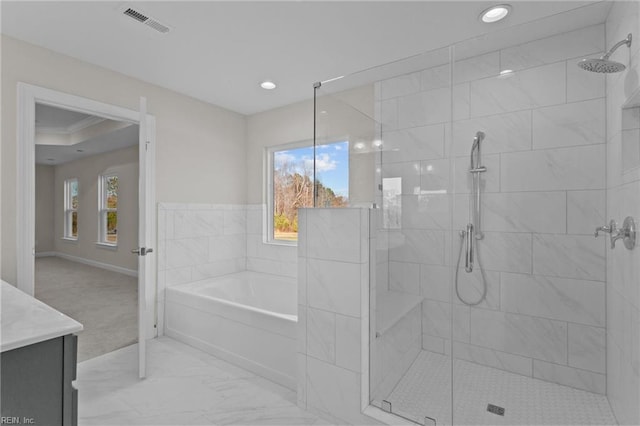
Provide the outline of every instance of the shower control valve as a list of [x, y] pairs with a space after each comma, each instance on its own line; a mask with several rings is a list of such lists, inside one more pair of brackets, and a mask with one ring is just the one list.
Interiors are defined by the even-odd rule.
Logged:
[[600, 231], [605, 232], [610, 234], [611, 249], [615, 249], [615, 244], [617, 240], [623, 240], [624, 244], [627, 249], [632, 250], [635, 246], [636, 234], [635, 223], [632, 217], [626, 217], [621, 228], [618, 230], [617, 224], [613, 219], [609, 221], [609, 226], [605, 226], [597, 227], [593, 236], [598, 237]]
[[631, 251], [635, 246], [636, 234], [635, 223], [632, 217], [626, 217], [623, 223], [622, 228], [618, 229], [615, 235], [611, 234], [611, 248], [614, 249], [615, 247], [615, 242], [620, 239], [622, 239], [625, 247]]

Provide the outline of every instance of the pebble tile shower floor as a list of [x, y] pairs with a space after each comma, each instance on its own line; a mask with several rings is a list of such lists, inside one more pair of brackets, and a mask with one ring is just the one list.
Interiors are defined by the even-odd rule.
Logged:
[[[615, 425], [616, 421], [605, 396], [519, 375], [461, 360], [454, 360], [454, 377], [455, 389], [454, 396], [455, 410], [454, 423], [467, 425]], [[425, 416], [437, 419], [437, 425], [451, 424], [450, 400], [451, 396], [451, 362], [448, 356], [422, 351], [387, 399], [392, 405], [393, 411], [410, 419], [424, 421]], [[487, 404], [493, 404], [505, 408], [505, 415], [501, 416], [487, 412]]]

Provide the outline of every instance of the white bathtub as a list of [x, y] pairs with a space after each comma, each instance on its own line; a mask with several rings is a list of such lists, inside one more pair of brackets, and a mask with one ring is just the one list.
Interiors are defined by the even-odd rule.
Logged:
[[297, 285], [294, 278], [245, 271], [237, 273], [167, 288], [165, 296], [165, 334], [240, 366], [292, 389], [296, 386]]

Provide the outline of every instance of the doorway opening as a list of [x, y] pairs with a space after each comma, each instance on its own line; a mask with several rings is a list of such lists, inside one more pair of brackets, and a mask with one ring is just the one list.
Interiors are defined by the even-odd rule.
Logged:
[[137, 124], [113, 120], [56, 107], [37, 103], [35, 117], [35, 257], [34, 296], [49, 305], [82, 323], [84, 328], [78, 337], [78, 362], [86, 360], [138, 342], [138, 291], [137, 287], [138, 259], [130, 253], [131, 248], [138, 246], [139, 155], [138, 150], [139, 129]]
[[[36, 288], [36, 256], [38, 252], [55, 256], [40, 256], [60, 258], [86, 266], [131, 277], [137, 292], [137, 334], [140, 378], [146, 375], [146, 340], [156, 336], [157, 312], [156, 267], [155, 255], [148, 255], [156, 243], [155, 186], [155, 117], [146, 113], [146, 98], [140, 98], [140, 110], [136, 111], [28, 84], [18, 83], [18, 137], [17, 226], [18, 288], [34, 296]], [[46, 239], [36, 241], [36, 163], [57, 163], [56, 156], [62, 160], [58, 171], [48, 170], [59, 178], [53, 180], [55, 188], [50, 196], [56, 203], [62, 203], [54, 213], [52, 226], [54, 237], [60, 237], [60, 244], [54, 244], [53, 254], [37, 246]], [[84, 184], [79, 177], [86, 175], [77, 171], [77, 176], [62, 176], [72, 163], [82, 164], [103, 157], [117, 157], [127, 150], [137, 153], [137, 170], [125, 160], [111, 166], [104, 163], [82, 166], [78, 170], [89, 168], [100, 175]], [[66, 118], [76, 123], [71, 130], [88, 125], [83, 131], [75, 132], [85, 136], [50, 132], [46, 135], [46, 114]], [[100, 138], [129, 140], [129, 144], [111, 152]], [[97, 212], [92, 212], [93, 207], [83, 206], [84, 197], [87, 201], [96, 203]], [[83, 154], [96, 150], [95, 155], [82, 158]], [[137, 229], [125, 226], [127, 222], [136, 223]], [[116, 316], [118, 312], [106, 309], [107, 315]], [[89, 246], [95, 252], [93, 258], [88, 254]], [[92, 195], [90, 189], [95, 182], [95, 191]], [[56, 197], [56, 191], [62, 191], [62, 196]], [[125, 263], [119, 266], [116, 257]], [[137, 196], [131, 196], [137, 186]], [[127, 192], [130, 202], [124, 202]], [[53, 141], [58, 138], [58, 148]], [[83, 197], [84, 189], [90, 191]], [[81, 238], [81, 232], [89, 234]]]

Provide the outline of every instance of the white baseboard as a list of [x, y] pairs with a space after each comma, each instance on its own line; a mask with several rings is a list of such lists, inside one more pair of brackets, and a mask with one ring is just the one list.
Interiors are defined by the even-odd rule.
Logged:
[[52, 257], [57, 255], [57, 253], [53, 251], [46, 251], [44, 252], [36, 252], [35, 255], [36, 258], [45, 257]]
[[99, 268], [107, 270], [124, 274], [129, 276], [136, 277], [138, 276], [138, 271], [100, 262], [93, 260], [78, 257], [58, 252], [43, 252], [41, 253], [37, 253], [35, 257], [41, 257], [54, 256], [62, 258], [71, 261], [80, 263]]

